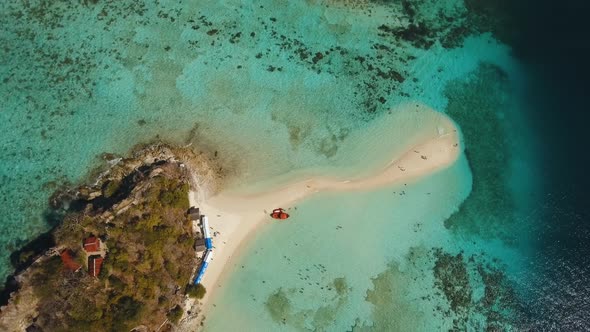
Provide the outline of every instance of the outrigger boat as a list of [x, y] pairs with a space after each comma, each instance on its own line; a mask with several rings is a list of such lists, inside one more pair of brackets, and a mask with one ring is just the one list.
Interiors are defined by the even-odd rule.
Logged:
[[289, 218], [289, 214], [286, 213], [284, 209], [280, 208], [276, 208], [278, 209], [274, 209], [270, 215], [272, 218], [277, 219], [285, 219]]

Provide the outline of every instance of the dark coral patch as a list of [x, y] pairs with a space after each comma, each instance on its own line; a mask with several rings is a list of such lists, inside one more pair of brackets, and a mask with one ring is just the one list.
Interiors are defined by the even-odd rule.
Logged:
[[509, 167], [509, 161], [511, 157], [511, 143], [506, 122], [497, 116], [499, 111], [509, 109], [510, 105], [506, 96], [510, 93], [510, 82], [504, 72], [497, 66], [483, 63], [479, 68], [465, 79], [451, 82], [445, 88], [445, 94], [449, 101], [446, 112], [461, 126], [464, 137], [467, 157], [473, 174], [473, 187], [469, 196], [462, 204], [459, 210], [446, 221], [445, 225], [455, 231], [465, 233], [474, 233], [484, 237], [498, 237], [508, 243], [514, 243], [514, 228], [519, 227], [514, 215], [514, 204], [509, 183], [509, 175], [506, 171]]
[[378, 29], [383, 32], [382, 35], [383, 37], [385, 33], [396, 37], [399, 41], [400, 40], [408, 42], [414, 46], [418, 48], [428, 49], [433, 45], [436, 40], [436, 31], [428, 28], [424, 22], [417, 23], [412, 23], [404, 27], [395, 27], [395, 28], [384, 25], [379, 26]]

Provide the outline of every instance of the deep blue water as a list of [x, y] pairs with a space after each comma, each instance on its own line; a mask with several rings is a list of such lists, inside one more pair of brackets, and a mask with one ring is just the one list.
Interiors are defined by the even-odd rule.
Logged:
[[[536, 130], [543, 133], [540, 137], [544, 152], [542, 156], [543, 163], [539, 164], [544, 183], [544, 199], [539, 216], [542, 220], [541, 227], [534, 231], [541, 240], [534, 261], [541, 269], [543, 275], [537, 277], [531, 286], [538, 297], [530, 300], [546, 305], [533, 307], [540, 320], [567, 330], [589, 330], [590, 326], [587, 316], [590, 311], [590, 208], [588, 202], [588, 190], [590, 183], [590, 178], [587, 173], [590, 159], [587, 153], [587, 146], [589, 142], [587, 125], [590, 119], [587, 113], [587, 102], [581, 92], [587, 83], [582, 80], [566, 78], [570, 73], [552, 75], [540, 75], [539, 85], [535, 89], [539, 104], [539, 114], [533, 118]], [[554, 79], [559, 79], [561, 86]]]
[[590, 330], [589, 314], [590, 307], [590, 208], [588, 191], [590, 180], [588, 173], [590, 158], [588, 153], [590, 113], [588, 98], [590, 67], [590, 45], [586, 42], [590, 25], [587, 16], [590, 7], [586, 1], [562, 1], [522, 2], [514, 11], [519, 21], [519, 36], [512, 46], [517, 56], [527, 65], [533, 83], [529, 87], [528, 96], [535, 113], [528, 115], [543, 151], [539, 165], [543, 183], [543, 202], [539, 202], [539, 228], [531, 230], [540, 239], [536, 253], [531, 262], [540, 268], [540, 275], [535, 276], [530, 286], [534, 295], [530, 302], [544, 305], [530, 306], [533, 315], [537, 318], [537, 328], [543, 330], [550, 328], [567, 331]]

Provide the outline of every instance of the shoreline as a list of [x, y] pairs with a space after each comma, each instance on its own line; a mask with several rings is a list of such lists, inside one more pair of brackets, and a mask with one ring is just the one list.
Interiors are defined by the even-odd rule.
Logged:
[[192, 317], [184, 323], [190, 324], [194, 321], [200, 323], [206, 315], [211, 299], [229, 276], [227, 272], [244, 246], [249, 243], [256, 230], [265, 222], [270, 220], [269, 213], [274, 208], [281, 207], [287, 209], [318, 192], [326, 192], [369, 191], [416, 179], [447, 167], [456, 161], [463, 150], [460, 134], [455, 124], [447, 116], [431, 111], [437, 118], [436, 132], [428, 132], [422, 142], [406, 148], [404, 153], [396, 155], [377, 171], [359, 178], [340, 179], [326, 176], [314, 176], [282, 185], [277, 189], [260, 192], [239, 194], [222, 191], [211, 197], [198, 197], [204, 193], [193, 190], [189, 192], [190, 205], [199, 207], [209, 218], [210, 227], [215, 235], [213, 241], [215, 253], [202, 282], [208, 292], [199, 303], [201, 310], [196, 317]]

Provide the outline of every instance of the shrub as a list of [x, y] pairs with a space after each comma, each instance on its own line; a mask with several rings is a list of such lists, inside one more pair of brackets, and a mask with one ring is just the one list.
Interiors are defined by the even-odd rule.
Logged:
[[110, 181], [104, 186], [102, 190], [103, 194], [104, 197], [108, 198], [115, 194], [116, 192], [119, 188], [122, 182], [113, 180], [111, 181]]
[[126, 288], [126, 284], [120, 279], [114, 275], [110, 275], [108, 278], [109, 284], [111, 288], [112, 288], [119, 293], [123, 293], [121, 292]]
[[187, 288], [186, 292], [188, 296], [192, 298], [201, 299], [205, 296], [206, 292], [205, 288], [202, 284], [198, 284], [196, 285], [191, 284], [187, 286]]
[[98, 320], [102, 318], [103, 314], [102, 309], [97, 307], [96, 304], [89, 299], [82, 296], [73, 296], [73, 299], [70, 299], [70, 308], [67, 312], [71, 319], [76, 321], [87, 322]]
[[34, 251], [25, 251], [20, 253], [18, 261], [20, 264], [24, 263], [31, 259], [34, 255], [35, 254]]
[[32, 276], [32, 285], [43, 285], [43, 287], [34, 287], [34, 293], [41, 301], [50, 300], [54, 296], [58, 282], [62, 278], [63, 270], [61, 260], [59, 256], [51, 256], [44, 264], [40, 265], [40, 269]]
[[183, 314], [184, 313], [182, 308], [178, 305], [176, 305], [173, 309], [168, 312], [167, 317], [169, 320], [175, 324], [179, 321]]
[[128, 296], [124, 296], [119, 299], [117, 303], [113, 304], [111, 309], [114, 314], [114, 321], [126, 321], [135, 319], [137, 317], [144, 305], [143, 303], [138, 301], [133, 298]]
[[190, 206], [188, 199], [187, 191], [183, 190], [174, 190], [170, 191], [165, 191], [161, 193], [160, 198], [161, 202], [165, 204], [177, 208], [186, 209]]

